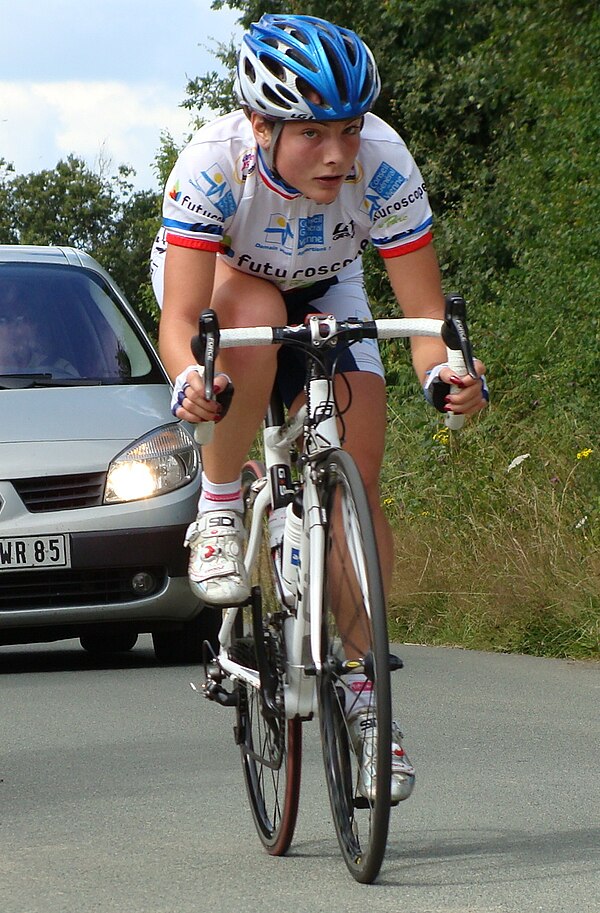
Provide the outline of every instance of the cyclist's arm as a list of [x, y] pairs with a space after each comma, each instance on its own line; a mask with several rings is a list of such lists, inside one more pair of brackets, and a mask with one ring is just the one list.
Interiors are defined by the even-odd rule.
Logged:
[[[186, 372], [191, 362], [190, 340], [198, 331], [198, 319], [201, 312], [210, 306], [213, 292], [216, 256], [214, 252], [169, 244], [166, 252], [163, 305], [159, 328], [159, 350], [161, 358], [170, 376], [174, 380], [184, 371], [186, 384], [185, 401], [176, 412], [177, 417], [192, 422], [211, 420], [220, 408], [216, 402], [206, 402], [202, 379], [196, 371]], [[227, 381], [223, 375], [214, 383], [221, 388], [225, 388]]]
[[[395, 257], [389, 257], [384, 260], [394, 294], [405, 316], [444, 319], [444, 299], [437, 256], [431, 243], [412, 252]], [[413, 337], [411, 341], [413, 365], [421, 383], [425, 382], [427, 372], [435, 366], [446, 362], [447, 354], [443, 341], [428, 337]], [[449, 403], [456, 412], [468, 414], [477, 412], [486, 405], [481, 382], [468, 376], [461, 380], [461, 389], [449, 396]], [[453, 371], [446, 367], [440, 373], [441, 380], [452, 384]], [[480, 375], [484, 373], [486, 367], [476, 360], [476, 369]]]

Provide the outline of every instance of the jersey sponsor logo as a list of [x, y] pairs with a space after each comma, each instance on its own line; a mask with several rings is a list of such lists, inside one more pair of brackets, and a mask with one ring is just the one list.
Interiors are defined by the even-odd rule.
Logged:
[[324, 250], [324, 214], [317, 214], [313, 216], [289, 220], [281, 213], [271, 213], [268, 223], [264, 230], [264, 243], [256, 242], [255, 247], [279, 252], [290, 257], [295, 249], [299, 256], [317, 250]]
[[400, 215], [394, 212], [394, 213], [385, 217], [380, 220], [378, 225], [378, 229], [385, 229], [391, 227], [407, 220], [407, 215]]
[[213, 219], [221, 223], [224, 221], [223, 217], [216, 214], [212, 211], [208, 210], [199, 202], [194, 201], [188, 194], [183, 195], [180, 191], [176, 201], [191, 212]]
[[425, 197], [426, 193], [426, 187], [424, 182], [415, 189], [415, 190], [398, 200], [396, 200], [391, 204], [384, 205], [371, 211], [370, 215], [373, 223], [385, 218], [385, 223], [381, 223], [381, 228], [385, 224], [394, 224], [395, 222], [404, 221], [404, 218], [398, 218], [392, 215], [399, 212]]
[[292, 270], [279, 266], [275, 266], [268, 261], [254, 260], [252, 256], [246, 253], [232, 256], [236, 267], [243, 271], [282, 280], [288, 284], [303, 285], [308, 285], [315, 281], [332, 275], [349, 265], [362, 255], [370, 243], [368, 239], [364, 239], [354, 255], [332, 263], [306, 267], [302, 267]]
[[387, 163], [383, 162], [378, 168], [370, 182], [369, 186], [378, 194], [382, 197], [387, 200], [406, 182], [406, 178]]
[[298, 252], [308, 247], [322, 247], [324, 243], [324, 218], [323, 214], [315, 214], [317, 215], [298, 219]]
[[408, 179], [386, 162], [382, 162], [373, 176], [367, 188], [363, 202], [363, 207], [368, 210], [370, 218], [373, 218], [374, 213], [381, 208], [381, 201], [390, 199]]
[[345, 183], [349, 183], [354, 184], [360, 183], [363, 179], [364, 173], [362, 166], [358, 160], [356, 160], [351, 170], [345, 179]]
[[246, 180], [254, 171], [256, 167], [256, 159], [254, 151], [250, 149], [245, 151], [238, 157], [234, 174], [234, 178], [238, 184], [243, 184]]
[[294, 235], [289, 222], [282, 213], [274, 213], [270, 216], [268, 224], [264, 229], [265, 241], [271, 245], [275, 244], [284, 251], [291, 251]]
[[355, 235], [355, 224], [353, 220], [347, 223], [343, 222], [338, 222], [333, 231], [332, 237], [333, 241], [339, 240], [345, 238], [353, 238]]
[[215, 163], [209, 169], [202, 171], [197, 182], [190, 181], [191, 185], [204, 194], [209, 200], [221, 213], [224, 219], [228, 218], [234, 214], [236, 210], [236, 206], [235, 201], [225, 177], [217, 163]]

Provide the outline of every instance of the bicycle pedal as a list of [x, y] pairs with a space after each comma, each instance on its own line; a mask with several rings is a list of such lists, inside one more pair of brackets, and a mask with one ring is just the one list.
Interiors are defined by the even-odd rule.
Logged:
[[237, 692], [230, 692], [217, 682], [211, 680], [207, 680], [202, 687], [203, 694], [206, 699], [213, 701], [223, 706], [238, 706], [238, 696]]
[[389, 668], [390, 672], [396, 671], [403, 668], [404, 664], [402, 659], [398, 656], [394, 654], [389, 654]]

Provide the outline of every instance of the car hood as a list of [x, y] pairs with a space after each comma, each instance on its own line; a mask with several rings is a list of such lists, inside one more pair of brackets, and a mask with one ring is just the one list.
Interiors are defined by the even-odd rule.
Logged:
[[167, 385], [124, 385], [116, 386], [42, 388], [19, 390], [0, 390], [0, 473], [3, 478], [22, 478], [32, 475], [101, 471], [106, 469], [110, 460], [132, 442], [157, 427], [173, 421], [170, 409], [170, 391]]

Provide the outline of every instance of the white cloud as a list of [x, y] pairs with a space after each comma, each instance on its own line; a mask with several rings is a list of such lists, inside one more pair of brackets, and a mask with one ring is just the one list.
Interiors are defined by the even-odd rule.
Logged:
[[188, 134], [189, 112], [181, 108], [188, 79], [220, 67], [213, 54], [214, 46], [209, 38], [227, 42], [231, 35], [241, 36], [237, 11], [211, 9], [211, 0], [180, 0], [170, 5], [161, 0], [57, 0], [50, 4], [45, 0], [0, 0], [0, 59], [2, 63], [0, 89], [0, 157], [12, 163], [19, 175], [53, 168], [59, 160], [71, 153], [83, 158], [92, 169], [109, 158], [115, 167], [127, 163], [136, 169], [135, 186], [139, 189], [158, 189], [152, 167], [162, 131], [167, 129], [178, 143]]
[[157, 183], [151, 166], [159, 146], [161, 131], [168, 130], [177, 142], [182, 142], [189, 131], [190, 112], [180, 107], [181, 93], [159, 84], [127, 84], [113, 81], [91, 82], [69, 82], [0, 83], [0, 155], [13, 164], [19, 174], [53, 167], [57, 161], [71, 153], [83, 158], [90, 167], [96, 169], [100, 162], [112, 164], [114, 171], [119, 164], [130, 164], [137, 171], [136, 188], [156, 189]]

